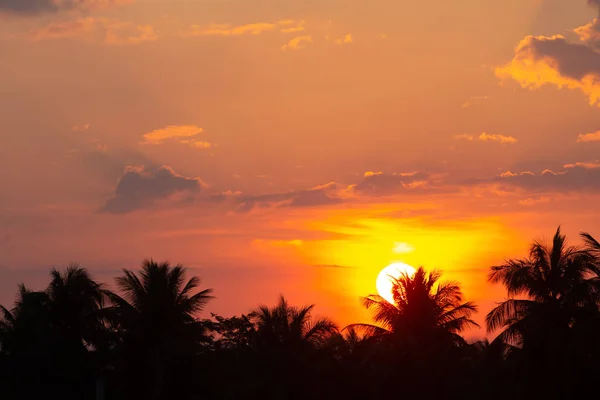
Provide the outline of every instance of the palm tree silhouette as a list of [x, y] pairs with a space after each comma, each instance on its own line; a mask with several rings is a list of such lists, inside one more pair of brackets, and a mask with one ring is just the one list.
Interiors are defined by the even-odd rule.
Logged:
[[559, 227], [554, 235], [551, 248], [536, 240], [532, 245], [528, 259], [507, 259], [504, 264], [493, 266], [488, 278], [490, 282], [501, 283], [506, 287], [509, 298], [497, 305], [486, 317], [486, 324], [489, 332], [504, 328], [496, 339], [519, 347], [526, 345], [536, 345], [549, 338], [548, 335], [563, 335], [578, 318], [597, 311], [597, 303], [599, 267], [598, 258], [588, 250], [566, 245], [566, 239]]
[[441, 275], [438, 271], [427, 272], [420, 266], [413, 276], [405, 274], [394, 280], [393, 289], [394, 305], [378, 295], [370, 295], [363, 299], [363, 305], [368, 309], [373, 311], [373, 320], [379, 325], [363, 324], [351, 324], [347, 328], [361, 328], [372, 334], [386, 340], [398, 343], [413, 344], [445, 341], [457, 345], [464, 345], [465, 341], [459, 333], [467, 328], [479, 326], [469, 317], [478, 310], [473, 302], [462, 302], [462, 291], [456, 282], [439, 282]]
[[[126, 355], [126, 370], [133, 371], [139, 368], [140, 379], [134, 387], [135, 395], [139, 396], [141, 392], [147, 391], [150, 398], [157, 399], [167, 396], [164, 386], [168, 366], [173, 359], [197, 354], [201, 343], [206, 340], [204, 324], [195, 317], [212, 297], [210, 289], [195, 292], [201, 282], [196, 276], [185, 281], [185, 268], [181, 265], [172, 266], [167, 262], [157, 263], [150, 259], [143, 262], [141, 271], [137, 273], [124, 269], [122, 276], [115, 279], [122, 295], [107, 291], [113, 306], [107, 310], [113, 328], [120, 331], [123, 338], [122, 350]], [[144, 370], [143, 364], [148, 365], [149, 371]], [[145, 372], [152, 376], [148, 382], [148, 375], [143, 376]]]
[[271, 308], [263, 304], [249, 314], [250, 318], [256, 325], [257, 338], [259, 345], [266, 345], [270, 346], [277, 345], [291, 348], [314, 347], [318, 347], [324, 344], [331, 335], [337, 331], [337, 325], [327, 318], [311, 318], [311, 314], [315, 304], [301, 307], [290, 306], [283, 296], [280, 296], [278, 304]]
[[489, 276], [489, 281], [502, 284], [507, 288], [508, 299], [498, 304], [486, 317], [487, 332], [503, 329], [494, 341], [512, 346], [513, 359], [520, 370], [529, 372], [525, 375], [517, 374], [517, 384], [522, 387], [524, 397], [564, 398], [577, 397], [574, 391], [589, 387], [577, 384], [585, 374], [589, 374], [590, 361], [599, 357], [595, 338], [600, 331], [598, 313], [599, 295], [599, 259], [590, 248], [581, 248], [567, 245], [566, 238], [558, 227], [549, 246], [537, 241], [532, 244], [528, 258], [506, 260], [504, 264], [493, 266]]
[[103, 305], [104, 293], [103, 286], [92, 279], [87, 271], [73, 263], [63, 273], [56, 269], [51, 269], [51, 281], [46, 291], [50, 302], [51, 323], [61, 337], [72, 346], [96, 345], [104, 327], [100, 318], [100, 311]]

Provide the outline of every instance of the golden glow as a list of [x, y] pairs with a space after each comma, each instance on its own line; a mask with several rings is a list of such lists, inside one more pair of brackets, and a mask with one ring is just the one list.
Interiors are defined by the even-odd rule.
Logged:
[[400, 262], [395, 262], [382, 269], [376, 280], [376, 287], [379, 295], [389, 302], [394, 304], [394, 299], [392, 290], [394, 281], [399, 278], [404, 274], [411, 276], [416, 272], [415, 268], [407, 264]]

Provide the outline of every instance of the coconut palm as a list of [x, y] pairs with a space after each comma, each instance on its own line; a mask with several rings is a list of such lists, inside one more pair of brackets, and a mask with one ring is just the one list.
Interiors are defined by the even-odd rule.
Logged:
[[299, 308], [289, 305], [284, 296], [280, 296], [278, 304], [271, 308], [262, 304], [255, 310], [251, 312], [250, 317], [257, 327], [257, 338], [260, 345], [279, 345], [292, 348], [311, 346], [316, 347], [323, 345], [330, 336], [337, 331], [337, 325], [327, 318], [318, 318], [314, 319], [310, 316], [315, 305], [310, 305]]
[[31, 291], [22, 284], [19, 287], [17, 298], [13, 309], [10, 310], [3, 306], [0, 306], [0, 310], [2, 313], [0, 320], [0, 348], [3, 354], [18, 355], [22, 355], [33, 354], [46, 351], [48, 347], [49, 340], [53, 335], [50, 330], [50, 300], [46, 292], [35, 291]]
[[366, 308], [373, 311], [373, 320], [378, 325], [362, 324], [352, 324], [348, 328], [361, 328], [365, 329], [375, 336], [379, 336], [386, 341], [408, 344], [420, 344], [445, 341], [457, 345], [465, 345], [464, 339], [460, 336], [460, 332], [467, 328], [479, 326], [469, 317], [478, 310], [473, 302], [463, 302], [461, 289], [456, 282], [439, 282], [441, 275], [438, 271], [427, 272], [421, 267], [411, 276], [405, 273], [393, 282], [393, 304], [378, 295], [369, 295], [363, 299], [363, 303]]
[[51, 281], [46, 291], [50, 302], [50, 311], [53, 327], [62, 338], [72, 346], [95, 345], [104, 328], [100, 315], [103, 303], [104, 295], [103, 286], [93, 280], [87, 271], [74, 263], [63, 272], [52, 268], [51, 275]]
[[558, 340], [577, 320], [596, 313], [598, 297], [599, 258], [589, 250], [567, 245], [566, 238], [558, 227], [550, 247], [536, 240], [532, 245], [528, 258], [506, 260], [504, 264], [492, 267], [488, 278], [490, 282], [503, 284], [507, 288], [508, 299], [500, 303], [486, 317], [487, 330], [490, 332], [503, 328], [497, 339], [506, 343], [520, 347], [528, 343], [539, 344], [541, 339]]
[[[145, 260], [139, 273], [124, 269], [122, 277], [115, 278], [122, 295], [106, 291], [113, 305], [106, 311], [114, 329], [120, 331], [123, 337], [121, 348], [127, 370], [134, 371], [142, 364], [147, 364], [149, 371], [138, 371], [140, 379], [133, 390], [149, 390], [152, 398], [162, 398], [165, 394], [163, 389], [167, 368], [170, 362], [178, 357], [191, 356], [198, 353], [201, 343], [206, 340], [204, 325], [196, 316], [211, 298], [211, 289], [196, 291], [200, 283], [199, 278], [193, 277], [186, 281], [185, 276], [185, 268], [181, 265], [172, 266], [167, 262], [157, 263], [152, 260]], [[149, 379], [145, 373], [151, 375], [151, 384], [141, 381]]]

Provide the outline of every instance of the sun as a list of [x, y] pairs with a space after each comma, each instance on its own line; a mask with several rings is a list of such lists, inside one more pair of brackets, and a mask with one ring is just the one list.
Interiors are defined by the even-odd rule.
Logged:
[[393, 280], [399, 278], [402, 274], [407, 273], [408, 275], [412, 275], [416, 272], [415, 268], [407, 264], [400, 262], [395, 262], [382, 269], [376, 280], [376, 288], [380, 296], [390, 303], [394, 303], [392, 290], [393, 284]]

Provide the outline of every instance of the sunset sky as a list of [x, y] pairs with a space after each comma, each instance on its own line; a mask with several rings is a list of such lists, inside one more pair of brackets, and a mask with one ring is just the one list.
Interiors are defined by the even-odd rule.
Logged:
[[91, 270], [98, 280], [110, 283], [122, 268], [137, 268], [145, 257], [182, 263], [216, 291], [208, 310], [227, 315], [242, 313], [260, 303], [273, 304], [280, 292], [296, 303], [317, 303], [317, 314], [332, 316], [340, 325], [369, 320], [358, 298], [374, 292], [377, 273], [394, 260], [442, 270], [446, 278], [461, 282], [467, 299], [478, 302], [480, 323], [495, 301], [503, 300], [504, 290], [485, 281], [490, 266], [508, 257], [524, 256], [533, 238], [549, 238], [560, 223], [575, 244], [580, 230], [600, 237], [600, 38], [599, 0], [428, 0], [309, 1], [283, 0], [0, 0], [0, 304], [11, 305], [19, 282], [39, 289], [47, 282], [49, 269], [77, 262]]

